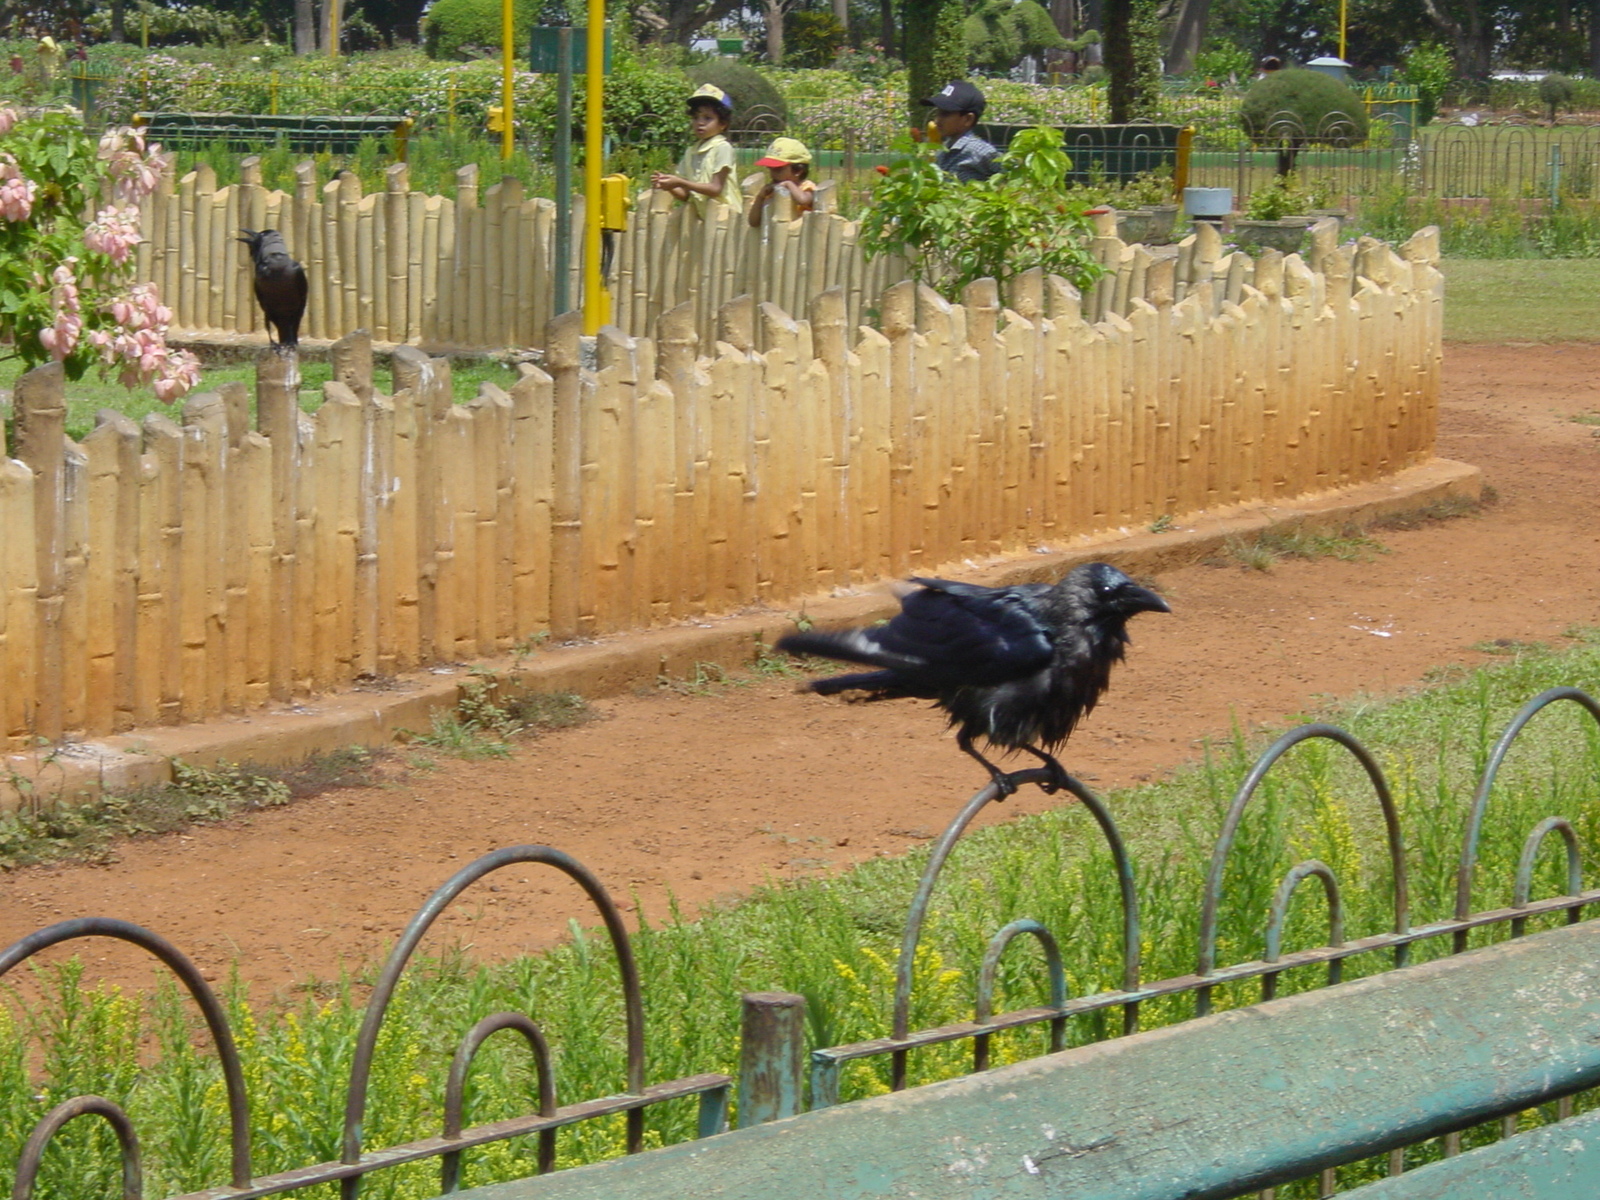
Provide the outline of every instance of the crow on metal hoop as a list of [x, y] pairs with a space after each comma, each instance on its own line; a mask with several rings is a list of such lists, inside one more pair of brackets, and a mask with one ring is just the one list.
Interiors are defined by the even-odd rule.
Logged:
[[917, 586], [901, 597], [902, 611], [882, 626], [789, 634], [776, 643], [781, 650], [865, 664], [879, 669], [814, 680], [808, 689], [826, 695], [857, 689], [873, 700], [912, 697], [932, 700], [949, 714], [960, 749], [984, 765], [1003, 797], [1016, 790], [1013, 781], [973, 746], [980, 736], [991, 746], [1024, 751], [1042, 760], [1054, 778], [1044, 789], [1051, 792], [1066, 785], [1066, 772], [1053, 755], [1107, 688], [1112, 666], [1123, 658], [1128, 640], [1125, 623], [1138, 612], [1171, 612], [1167, 602], [1111, 565], [1097, 561], [1075, 567], [1057, 584], [1028, 584], [996, 588], [925, 578], [910, 580]]

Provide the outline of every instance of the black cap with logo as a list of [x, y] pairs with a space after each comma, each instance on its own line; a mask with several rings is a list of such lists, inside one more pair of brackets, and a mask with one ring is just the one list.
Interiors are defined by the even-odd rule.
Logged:
[[920, 102], [947, 112], [968, 113], [981, 116], [986, 106], [986, 101], [981, 91], [971, 83], [963, 80], [958, 80], [949, 83], [937, 93], [924, 99]]

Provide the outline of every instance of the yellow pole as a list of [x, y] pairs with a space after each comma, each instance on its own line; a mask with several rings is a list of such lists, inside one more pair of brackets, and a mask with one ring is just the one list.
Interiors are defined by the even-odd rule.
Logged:
[[1348, 0], [1340, 0], [1339, 19], [1340, 23], [1339, 44], [1339, 56], [1341, 60], [1348, 61], [1346, 51], [1347, 35], [1347, 16]]
[[513, 154], [514, 138], [514, 128], [513, 111], [514, 107], [513, 54], [514, 29], [513, 10], [513, 0], [501, 0], [503, 64], [502, 93], [502, 115], [501, 157], [504, 162], [510, 160]]
[[340, 54], [340, 35], [342, 28], [342, 0], [328, 0], [326, 9], [328, 22], [327, 39], [327, 53], [330, 58], [338, 58]]
[[583, 256], [584, 302], [583, 330], [592, 336], [610, 320], [610, 299], [601, 277], [601, 204], [603, 96], [604, 64], [605, 0], [588, 0], [588, 23], [586, 45], [585, 171], [584, 176], [585, 216]]

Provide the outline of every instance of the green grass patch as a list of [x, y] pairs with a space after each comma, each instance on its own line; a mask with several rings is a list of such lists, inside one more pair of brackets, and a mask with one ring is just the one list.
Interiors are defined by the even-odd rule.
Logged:
[[[634, 942], [643, 981], [651, 1081], [706, 1071], [735, 1072], [740, 992], [787, 989], [807, 996], [810, 1043], [831, 1046], [888, 1032], [897, 941], [927, 846], [902, 858], [870, 860], [832, 878], [768, 884], [741, 903], [690, 920], [675, 909], [651, 914]], [[38, 973], [45, 997], [0, 1018], [0, 1154], [13, 1156], [33, 1121], [63, 1096], [90, 1090], [127, 1105], [142, 1135], [149, 1194], [199, 1188], [227, 1177], [218, 1073], [192, 1016], [167, 994], [146, 1000], [86, 984], [71, 964]], [[415, 966], [401, 987], [379, 1043], [365, 1133], [369, 1148], [436, 1133], [448, 1060], [461, 1034], [482, 1014], [507, 1008], [531, 1013], [550, 1037], [562, 1102], [614, 1092], [623, 1085], [622, 1016], [614, 963], [603, 938], [574, 926], [572, 940], [549, 954], [481, 967], [450, 951]], [[914, 971], [913, 1028], [969, 1019], [988, 936], [1020, 916], [1042, 921], [1059, 939], [1072, 996], [1118, 987], [1122, 973], [1116, 875], [1093, 820], [1076, 804], [970, 833], [957, 848], [935, 893]], [[1449, 916], [1469, 799], [1497, 736], [1523, 701], [1555, 684], [1600, 691], [1600, 632], [1578, 629], [1561, 652], [1533, 648], [1399, 700], [1355, 699], [1322, 715], [1359, 737], [1383, 766], [1402, 817], [1413, 926]], [[1278, 882], [1292, 864], [1314, 856], [1339, 874], [1349, 940], [1392, 929], [1395, 919], [1381, 813], [1357, 764], [1341, 749], [1321, 740], [1296, 747], [1268, 777], [1246, 814], [1225, 876], [1217, 960], [1223, 964], [1261, 957], [1267, 911]], [[342, 1090], [369, 969], [337, 981], [311, 981], [294, 1004], [257, 1003], [238, 985], [227, 994], [250, 1081], [259, 1173], [335, 1158]], [[1195, 969], [1201, 884], [1226, 807], [1265, 739], [1239, 734], [1170, 778], [1107, 797], [1136, 863], [1146, 981], [1182, 975]], [[1547, 814], [1571, 820], [1589, 861], [1600, 848], [1600, 730], [1571, 704], [1540, 714], [1508, 757], [1485, 816], [1473, 908], [1507, 905], [1524, 837]], [[116, 1166], [101, 1123], [74, 1122], [47, 1158], [42, 1198], [111, 1194]], [[475, 1124], [529, 1111], [531, 1076], [525, 1048], [492, 1038], [474, 1066], [467, 1119]], [[1039, 1003], [1047, 993], [1038, 949], [1026, 941], [1006, 955], [998, 971], [997, 1011]], [[533, 1173], [535, 1147], [514, 1142], [467, 1153], [467, 1185]], [[622, 1152], [623, 1126], [615, 1121], [562, 1130], [557, 1147], [562, 1166]], [[1325, 943], [1328, 915], [1319, 888], [1298, 893], [1282, 942], [1285, 952]], [[421, 1163], [370, 1176], [363, 1193], [384, 1200], [433, 1196], [438, 1166]], [[913, 1084], [964, 1073], [971, 1050], [965, 1044], [921, 1050], [909, 1059]], [[649, 1110], [648, 1146], [692, 1137], [695, 1108], [689, 1102]], [[853, 1065], [843, 1079], [846, 1100], [885, 1091], [888, 1060]], [[1039, 1029], [995, 1035], [995, 1063], [1041, 1054], [1046, 1034]], [[1537, 861], [1534, 896], [1565, 891], [1558, 842], [1552, 838]], [[1146, 1029], [1190, 1018], [1193, 996], [1147, 1001], [1140, 1016]], [[1072, 1022], [1071, 1045], [1108, 1037], [1119, 1024], [1115, 1015]], [[1324, 970], [1300, 967], [1281, 976], [1280, 995], [1322, 986]], [[1259, 984], [1218, 987], [1219, 1009], [1256, 1001]], [[1368, 953], [1346, 961], [1346, 979], [1387, 969], [1388, 956]], [[1384, 1162], [1339, 1169], [1342, 1188], [1380, 1176]], [[1448, 942], [1417, 944], [1417, 962], [1448, 953]], [[1436, 1142], [1407, 1152], [1408, 1166], [1439, 1156]], [[1504, 927], [1474, 933], [1475, 946], [1508, 936]], [[1468, 1146], [1495, 1135], [1470, 1131]], [[1316, 1195], [1298, 1186], [1280, 1196]]]
[[404, 733], [401, 740], [460, 759], [508, 758], [518, 737], [533, 736], [548, 730], [571, 727], [593, 719], [594, 714], [583, 697], [571, 692], [543, 693], [517, 693], [503, 688], [491, 675], [475, 675], [463, 685], [457, 708], [432, 712], [429, 731]]
[[1286, 530], [1270, 530], [1254, 537], [1231, 537], [1224, 543], [1224, 558], [1212, 561], [1220, 566], [1229, 560], [1249, 569], [1268, 571], [1281, 560], [1288, 558], [1304, 559], [1333, 558], [1343, 561], [1366, 561], [1388, 551], [1384, 545], [1360, 529], [1352, 527], [1336, 531], [1301, 528]]
[[385, 752], [354, 747], [313, 756], [287, 767], [244, 766], [225, 762], [207, 767], [174, 760], [169, 784], [98, 796], [89, 802], [63, 803], [37, 796], [28, 781], [13, 774], [12, 782], [25, 801], [17, 809], [0, 814], [0, 870], [62, 861], [113, 862], [116, 844], [124, 839], [178, 832], [193, 825], [221, 821], [249, 811], [281, 805], [335, 788], [372, 785]]
[[1484, 260], [1446, 257], [1441, 264], [1446, 283], [1444, 314], [1446, 340], [1467, 342], [1600, 340], [1600, 259], [1530, 259]]

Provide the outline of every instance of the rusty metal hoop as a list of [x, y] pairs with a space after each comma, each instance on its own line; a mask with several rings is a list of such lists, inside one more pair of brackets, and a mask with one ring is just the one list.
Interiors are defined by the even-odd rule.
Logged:
[[[443, 1136], [448, 1139], [458, 1138], [462, 1131], [465, 1084], [470, 1067], [483, 1043], [494, 1033], [507, 1029], [521, 1033], [528, 1044], [534, 1059], [539, 1097], [539, 1116], [554, 1117], [557, 1111], [557, 1101], [548, 1044], [540, 1028], [530, 1017], [518, 1012], [506, 1011], [489, 1015], [475, 1024], [463, 1038], [453, 1058], [445, 1090]], [[447, 1152], [441, 1159], [441, 1194], [452, 1194], [460, 1189], [462, 1151]], [[544, 1174], [553, 1169], [555, 1156], [555, 1130], [544, 1130], [539, 1133], [538, 1174]]]
[[[1499, 771], [1511, 747], [1534, 716], [1547, 707], [1561, 700], [1572, 701], [1587, 711], [1600, 728], [1600, 703], [1579, 688], [1557, 687], [1546, 690], [1525, 703], [1513, 718], [1494, 746], [1474, 796], [1464, 837], [1457, 877], [1455, 918], [1462, 921], [1470, 912], [1471, 892], [1483, 822], [1490, 794]], [[1467, 948], [1467, 931], [1461, 930], [1454, 935], [1453, 950], [1458, 953]]]
[[[999, 797], [998, 787], [993, 782], [978, 791], [956, 815], [934, 846], [911, 903], [896, 966], [892, 1037], [899, 1040], [909, 1033], [909, 1014], [914, 962], [931, 895], [952, 849], [980, 810]], [[1135, 881], [1131, 862], [1117, 826], [1102, 801], [1073, 776], [1066, 775], [1065, 790], [1082, 802], [1097, 822], [1106, 839], [1118, 873], [1123, 915], [1124, 991], [1138, 986], [1140, 967], [1139, 917]], [[1008, 777], [1015, 786], [1051, 782], [1055, 776], [1040, 767], [1012, 773]], [[891, 1067], [891, 1089], [901, 1090], [905, 1077], [905, 1051], [895, 1051]], [[1136, 1007], [1131, 1004], [1125, 1015], [1125, 1025], [1130, 1026], [1137, 1021]]]
[[[1342, 901], [1337, 877], [1330, 867], [1319, 860], [1305, 860], [1293, 866], [1280, 884], [1271, 903], [1265, 935], [1264, 962], [1272, 963], [1280, 960], [1282, 931], [1287, 919], [1289, 905], [1297, 888], [1308, 878], [1315, 877], [1322, 882], [1328, 909], [1329, 929], [1328, 946], [1337, 947], [1344, 945], [1344, 927]], [[1262, 1000], [1274, 999], [1279, 973], [1274, 972], [1263, 976]], [[1342, 973], [1342, 960], [1335, 958], [1328, 963], [1328, 984], [1339, 983]]]
[[[342, 1164], [359, 1165], [362, 1147], [362, 1128], [373, 1056], [383, 1021], [404, 969], [424, 935], [451, 902], [471, 884], [493, 872], [512, 865], [531, 863], [556, 867], [579, 884], [601, 914], [616, 955], [623, 992], [626, 1028], [627, 1088], [632, 1095], [643, 1091], [645, 1074], [643, 1014], [637, 969], [622, 916], [599, 879], [576, 859], [547, 845], [522, 845], [495, 850], [464, 867], [443, 884], [413, 916], [381, 972], [368, 1003], [353, 1056], [343, 1127]], [[643, 1119], [641, 1109], [630, 1109], [627, 1116], [627, 1152], [635, 1153], [642, 1148]], [[362, 1177], [359, 1173], [341, 1180], [341, 1200], [358, 1200]]]
[[[1409, 904], [1404, 842], [1396, 806], [1381, 767], [1360, 741], [1346, 731], [1327, 724], [1313, 722], [1282, 735], [1261, 755], [1236, 792], [1215, 847], [1203, 894], [1197, 975], [1205, 977], [1215, 970], [1215, 946], [1224, 872], [1245, 808], [1274, 764], [1296, 745], [1314, 739], [1330, 740], [1346, 748], [1365, 770], [1380, 806], [1385, 823], [1394, 888], [1394, 933], [1406, 933], [1409, 928]], [[1210, 1011], [1210, 987], [1197, 990], [1197, 1016]], [[1405, 947], [1398, 949], [1396, 965], [1402, 965]]]
[[122, 1160], [123, 1200], [142, 1200], [142, 1171], [138, 1138], [131, 1121], [124, 1110], [114, 1102], [101, 1096], [85, 1094], [67, 1100], [53, 1108], [33, 1129], [20, 1155], [11, 1200], [30, 1200], [45, 1150], [54, 1135], [67, 1123], [80, 1116], [92, 1114], [104, 1117], [118, 1137]]
[[[974, 1022], [979, 1025], [986, 1024], [992, 1016], [993, 995], [999, 964], [1010, 943], [1023, 934], [1031, 935], [1038, 941], [1045, 956], [1049, 981], [1049, 1005], [1058, 1010], [1065, 1005], [1068, 995], [1067, 983], [1059, 946], [1053, 934], [1041, 923], [1028, 917], [1010, 922], [996, 933], [989, 942], [981, 966], [977, 989]], [[988, 1068], [989, 1035], [978, 1035], [974, 1040], [974, 1071], [982, 1071]], [[1064, 1049], [1065, 1018], [1057, 1018], [1051, 1022], [1051, 1053]]]
[[231, 1186], [243, 1189], [252, 1178], [249, 1109], [242, 1067], [225, 1012], [215, 994], [190, 959], [165, 938], [141, 926], [115, 918], [79, 918], [50, 925], [19, 940], [0, 952], [0, 976], [43, 950], [67, 941], [97, 936], [125, 941], [144, 949], [171, 969], [201, 1010], [218, 1052], [228, 1100], [231, 1152]]

